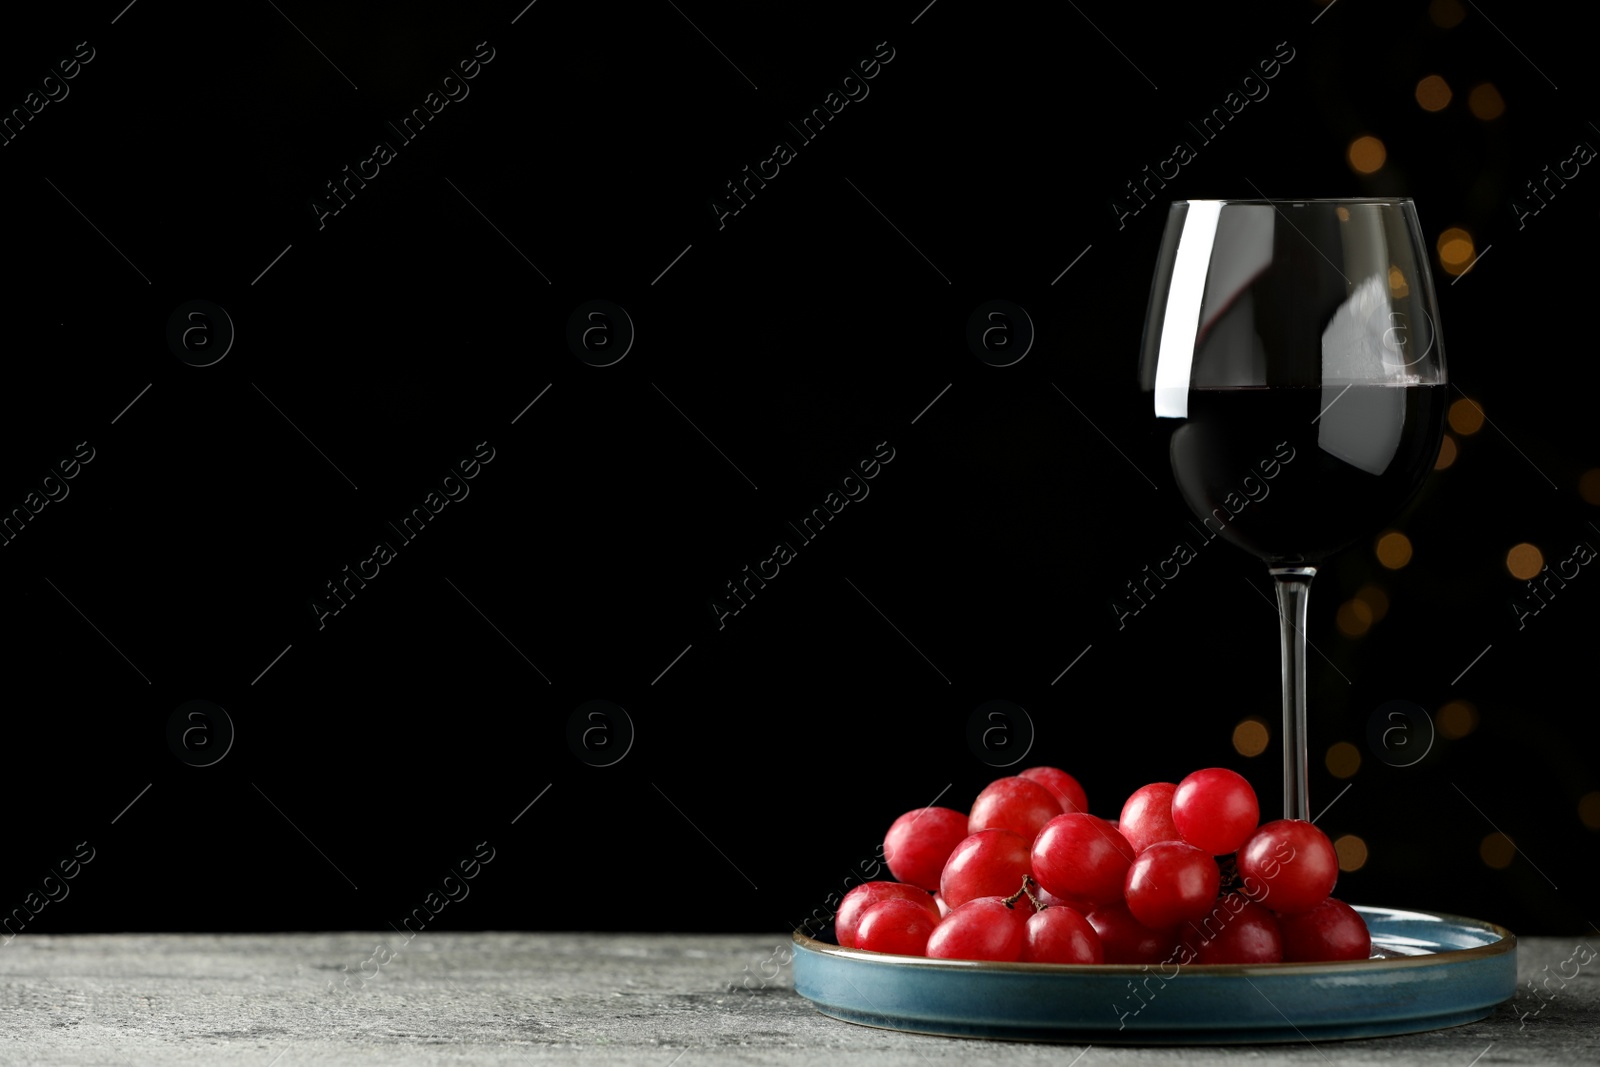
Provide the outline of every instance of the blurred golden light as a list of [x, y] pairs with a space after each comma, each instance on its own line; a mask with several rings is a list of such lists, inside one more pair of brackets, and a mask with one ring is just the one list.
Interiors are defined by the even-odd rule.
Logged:
[[1343, 779], [1353, 776], [1361, 765], [1361, 752], [1356, 746], [1348, 742], [1337, 742], [1329, 748], [1325, 756], [1325, 764], [1330, 773], [1335, 777]]
[[1343, 634], [1350, 637], [1359, 637], [1366, 633], [1373, 621], [1372, 611], [1366, 603], [1358, 599], [1352, 599], [1341, 604], [1336, 613], [1336, 625]]
[[1482, 839], [1479, 849], [1481, 859], [1487, 865], [1496, 869], [1503, 869], [1509, 866], [1515, 854], [1515, 848], [1510, 838], [1499, 832], [1493, 832]]
[[1372, 174], [1382, 168], [1386, 160], [1386, 149], [1380, 139], [1370, 135], [1363, 135], [1352, 142], [1347, 151], [1348, 161], [1354, 170], [1362, 174]]
[[1441, 28], [1450, 29], [1459, 24], [1465, 17], [1465, 11], [1458, 0], [1432, 0], [1429, 9], [1429, 14], [1434, 24]]
[[1477, 726], [1478, 716], [1475, 706], [1468, 701], [1450, 701], [1440, 709], [1434, 720], [1440, 734], [1448, 739], [1454, 740], [1465, 736]]
[[1446, 272], [1457, 275], [1463, 273], [1470, 265], [1474, 259], [1475, 249], [1471, 235], [1463, 229], [1453, 226], [1440, 234], [1436, 244], [1441, 263]]
[[1434, 470], [1440, 470], [1448, 468], [1456, 460], [1458, 451], [1454, 439], [1447, 434], [1442, 437], [1440, 449], [1434, 465]]
[[1506, 554], [1506, 567], [1513, 577], [1524, 580], [1530, 579], [1539, 574], [1544, 565], [1544, 561], [1541, 551], [1534, 545], [1524, 542], [1513, 546]]
[[1445, 80], [1439, 75], [1430, 75], [1418, 82], [1415, 91], [1415, 97], [1419, 105], [1426, 111], [1435, 112], [1442, 110], [1449, 104], [1453, 94]]
[[1352, 872], [1360, 869], [1368, 860], [1368, 847], [1362, 838], [1353, 834], [1345, 834], [1333, 841], [1338, 860], [1339, 869], [1344, 872]]
[[1393, 297], [1400, 298], [1409, 295], [1409, 286], [1403, 273], [1398, 266], [1392, 266], [1387, 280]]
[[1388, 595], [1381, 587], [1369, 583], [1356, 592], [1356, 599], [1364, 603], [1370, 609], [1374, 623], [1382, 620], [1387, 613], [1390, 601]]
[[1239, 754], [1249, 757], [1257, 756], [1263, 753], [1268, 746], [1270, 738], [1268, 729], [1262, 721], [1252, 718], [1248, 718], [1238, 723], [1234, 729], [1232, 737], [1232, 745]]
[[1448, 414], [1448, 420], [1451, 428], [1463, 436], [1470, 435], [1480, 430], [1485, 420], [1481, 406], [1471, 399], [1463, 397], [1452, 404]]
[[1600, 791], [1588, 793], [1579, 800], [1578, 807], [1579, 818], [1586, 827], [1593, 830], [1600, 830]]
[[1584, 500], [1592, 505], [1600, 505], [1600, 469], [1591, 469], [1580, 477], [1578, 485], [1580, 495]]
[[1490, 121], [1499, 117], [1505, 110], [1505, 101], [1496, 87], [1491, 83], [1483, 83], [1472, 90], [1469, 95], [1468, 106], [1472, 114], [1480, 120]]
[[1404, 567], [1412, 558], [1412, 545], [1408, 538], [1400, 531], [1391, 531], [1381, 536], [1376, 543], [1376, 554], [1380, 563], [1388, 569], [1397, 570]]

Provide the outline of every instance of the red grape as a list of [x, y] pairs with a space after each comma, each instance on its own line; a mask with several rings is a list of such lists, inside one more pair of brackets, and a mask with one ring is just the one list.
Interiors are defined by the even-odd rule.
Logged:
[[1143, 925], [1156, 929], [1168, 929], [1199, 919], [1212, 909], [1220, 887], [1220, 872], [1215, 858], [1200, 849], [1179, 841], [1166, 841], [1153, 844], [1140, 854], [1129, 868], [1125, 879], [1125, 898], [1129, 910]]
[[1043, 766], [1026, 769], [1019, 776], [1039, 782], [1048, 787], [1058, 800], [1064, 813], [1079, 812], [1089, 812], [1086, 794], [1083, 788], [1073, 776], [1055, 767]]
[[884, 843], [884, 857], [891, 873], [900, 881], [932, 891], [938, 888], [941, 872], [951, 852], [959, 842], [969, 834], [967, 815], [949, 808], [930, 807], [914, 809], [897, 818], [887, 832]]
[[1172, 819], [1172, 797], [1177, 787], [1174, 783], [1158, 782], [1145, 785], [1129, 796], [1122, 809], [1118, 827], [1133, 848], [1139, 852], [1159, 841], [1176, 841], [1182, 839]]
[[856, 935], [856, 948], [904, 955], [923, 956], [930, 936], [939, 922], [938, 918], [929, 914], [920, 902], [901, 898], [889, 898], [874, 903], [862, 912]]
[[1258, 825], [1259, 805], [1253, 789], [1241, 775], [1225, 768], [1208, 768], [1191, 773], [1177, 785], [1172, 798], [1171, 811], [1173, 823], [1185, 841], [1215, 856], [1236, 852]]
[[983, 896], [968, 901], [957, 907], [937, 925], [926, 944], [926, 955], [931, 958], [982, 960], [1000, 962], [1016, 962], [1019, 958], [1026, 938], [1027, 916], [1033, 907], [1013, 908], [1000, 896]]
[[1278, 913], [1287, 915], [1310, 910], [1329, 897], [1336, 883], [1338, 872], [1337, 854], [1326, 835], [1308, 821], [1283, 819], [1267, 823], [1250, 836], [1239, 849], [1237, 859], [1242, 891], [1250, 899], [1266, 904]]
[[1104, 953], [1099, 936], [1084, 916], [1072, 909], [1061, 907], [1048, 907], [1028, 917], [1024, 943], [1020, 958], [1021, 962], [1077, 964], [1094, 964], [1104, 962]]
[[1162, 962], [1171, 956], [1177, 944], [1176, 934], [1153, 930], [1138, 922], [1121, 901], [1101, 906], [1088, 913], [1086, 919], [1096, 931], [1103, 947], [1104, 962], [1116, 964], [1153, 964]]
[[1331, 897], [1309, 910], [1297, 914], [1277, 916], [1283, 941], [1283, 957], [1285, 962], [1314, 962], [1371, 958], [1371, 934], [1361, 915], [1348, 905]]
[[1265, 907], [1249, 901], [1237, 893], [1228, 893], [1221, 898], [1210, 916], [1203, 921], [1198, 929], [1192, 929], [1187, 944], [1196, 950], [1194, 962], [1202, 964], [1252, 964], [1281, 962], [1283, 958], [1282, 940], [1276, 918]]
[[866, 910], [873, 905], [889, 899], [905, 899], [918, 903], [937, 923], [939, 916], [933, 897], [924, 890], [910, 885], [886, 881], [873, 881], [854, 886], [842, 899], [835, 917], [835, 934], [837, 942], [841, 947], [856, 947], [859, 923]]
[[1032, 852], [1033, 877], [1050, 893], [1064, 897], [1080, 897], [1098, 903], [1121, 899], [1127, 871], [1135, 856], [1132, 848], [1118, 830], [1105, 820], [1085, 813], [1066, 813], [1052, 819], [1035, 840]]
[[952, 852], [941, 874], [939, 893], [952, 912], [973, 899], [989, 896], [1009, 896], [1022, 886], [1024, 877], [1029, 874], [1031, 863], [1028, 841], [1012, 831], [1001, 829], [986, 829], [970, 835], [961, 841]]
[[991, 828], [1008, 829], [1031, 842], [1050, 819], [1062, 813], [1062, 808], [1054, 793], [1043, 784], [1023, 777], [1009, 777], [994, 780], [977, 797], [971, 810], [967, 827], [969, 834]]

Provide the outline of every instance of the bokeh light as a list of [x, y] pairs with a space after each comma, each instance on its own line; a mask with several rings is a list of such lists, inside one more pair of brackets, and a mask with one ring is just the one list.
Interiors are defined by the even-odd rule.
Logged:
[[1460, 739], [1473, 731], [1478, 723], [1478, 714], [1474, 705], [1466, 701], [1459, 700], [1449, 702], [1440, 708], [1433, 720], [1441, 736], [1451, 740]]
[[1447, 434], [1442, 437], [1440, 449], [1434, 465], [1434, 470], [1440, 470], [1448, 468], [1455, 462], [1458, 452], [1454, 439]]
[[1579, 482], [1579, 493], [1584, 500], [1592, 505], [1600, 505], [1600, 469], [1591, 469], [1581, 476]]
[[1425, 111], [1438, 112], [1448, 106], [1453, 94], [1448, 84], [1440, 75], [1429, 75], [1418, 82], [1414, 92], [1417, 102]]
[[1367, 584], [1357, 591], [1356, 598], [1366, 604], [1371, 612], [1373, 623], [1381, 621], [1385, 616], [1389, 609], [1390, 600], [1385, 590], [1375, 584]]
[[1261, 720], [1253, 718], [1247, 718], [1238, 723], [1233, 731], [1232, 742], [1235, 751], [1244, 756], [1253, 757], [1262, 754], [1268, 747], [1270, 740], [1269, 730]]
[[1592, 830], [1600, 830], [1600, 791], [1595, 791], [1587, 794], [1580, 799], [1578, 805], [1578, 815], [1584, 826]]
[[1354, 834], [1345, 834], [1334, 840], [1333, 844], [1338, 858], [1339, 869], [1344, 872], [1353, 872], [1364, 866], [1368, 858], [1368, 847], [1362, 838]]
[[1452, 28], [1459, 24], [1465, 18], [1466, 12], [1458, 0], [1432, 0], [1429, 9], [1429, 16], [1436, 26], [1446, 29]]
[[1454, 276], [1464, 272], [1474, 260], [1475, 248], [1471, 235], [1465, 230], [1458, 227], [1452, 227], [1442, 232], [1437, 241], [1436, 246], [1443, 269]]
[[1392, 570], [1397, 570], [1407, 565], [1411, 559], [1413, 552], [1410, 540], [1400, 531], [1391, 531], [1384, 534], [1378, 539], [1375, 550], [1378, 561], [1385, 567]]
[[1499, 117], [1505, 110], [1505, 101], [1496, 87], [1491, 83], [1484, 83], [1475, 87], [1470, 93], [1468, 99], [1469, 110], [1477, 118], [1484, 121], [1491, 121]]
[[1480, 857], [1487, 866], [1496, 869], [1504, 869], [1510, 865], [1515, 854], [1515, 848], [1510, 838], [1499, 832], [1493, 832], [1482, 839], [1479, 848]]
[[1506, 554], [1506, 567], [1513, 577], [1524, 580], [1532, 578], [1539, 574], [1544, 565], [1544, 558], [1541, 551], [1534, 545], [1524, 542], [1513, 546]]
[[1336, 613], [1336, 625], [1340, 632], [1350, 637], [1358, 637], [1364, 635], [1372, 625], [1373, 615], [1369, 605], [1358, 599], [1351, 599], [1341, 604]]
[[1391, 295], [1396, 298], [1402, 298], [1409, 295], [1409, 286], [1404, 274], [1399, 267], [1392, 265], [1388, 277], [1388, 283], [1391, 290]]
[[1357, 172], [1363, 174], [1372, 174], [1382, 168], [1386, 160], [1386, 149], [1382, 141], [1372, 135], [1364, 135], [1351, 142], [1347, 152], [1349, 164]]
[[1362, 760], [1360, 748], [1348, 742], [1337, 742], [1328, 749], [1324, 760], [1326, 768], [1334, 777], [1342, 779], [1351, 777], [1358, 771]]
[[1447, 416], [1451, 429], [1464, 436], [1470, 435], [1480, 430], [1486, 418], [1481, 407], [1476, 401], [1464, 397], [1452, 403]]

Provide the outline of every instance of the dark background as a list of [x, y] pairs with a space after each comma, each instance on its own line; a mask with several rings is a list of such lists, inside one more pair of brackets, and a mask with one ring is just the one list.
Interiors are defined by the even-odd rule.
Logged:
[[[1359, 836], [1369, 858], [1341, 878], [1342, 899], [1476, 915], [1529, 934], [1587, 930], [1598, 821], [1593, 617], [1600, 581], [1586, 569], [1519, 631], [1506, 550], [1529, 541], [1553, 564], [1600, 537], [1578, 481], [1600, 463], [1592, 423], [1596, 184], [1588, 166], [1518, 225], [1522, 184], [1595, 143], [1588, 38], [1545, 6], [1383, 2], [1204, 5], [858, 4], [492, 4], [210, 5], [114, 0], [11, 26], [0, 43], [0, 105], [10, 110], [85, 39], [96, 56], [0, 153], [7, 323], [0, 506], [10, 511], [82, 440], [95, 457], [0, 553], [5, 626], [4, 914], [86, 841], [94, 857], [27, 931], [381, 929], [401, 923], [481, 841], [495, 858], [429, 928], [785, 930], [837, 893], [900, 812], [934, 801], [963, 809], [996, 771], [966, 741], [969, 716], [990, 699], [1025, 707], [1035, 735], [1024, 761], [1069, 769], [1108, 818], [1136, 786], [1219, 764], [1247, 774], [1269, 815], [1279, 809], [1277, 629], [1264, 567], [1229, 546], [1208, 549], [1120, 631], [1111, 598], [1169, 551], [1187, 523], [1134, 370], [1152, 268], [1170, 198], [1412, 195], [1429, 242], [1460, 226], [1485, 258], [1458, 280], [1434, 260], [1451, 381], [1489, 416], [1395, 522], [1414, 546], [1408, 566], [1387, 570], [1364, 541], [1331, 562], [1312, 586], [1312, 802], [1330, 836]], [[721, 630], [711, 602], [882, 441], [895, 457], [855, 502]], [[469, 88], [320, 229], [309, 204], [483, 40], [495, 51]], [[494, 461], [322, 629], [311, 603], [484, 440]], [[882, 42], [894, 52], [857, 100], [721, 227], [711, 203]], [[966, 343], [968, 315], [992, 298], [1025, 307], [1037, 336], [1020, 363], [989, 366]], [[594, 298], [625, 307], [637, 337], [620, 363], [588, 366], [566, 342], [568, 316]], [[165, 341], [168, 317], [194, 298], [223, 306], [237, 331], [226, 359], [188, 366]], [[620, 763], [590, 767], [566, 739], [573, 710], [596, 698], [624, 707], [636, 735]], [[189, 766], [167, 739], [173, 710], [196, 698], [224, 707], [237, 736], [219, 763]], [[1294, 56], [1209, 145], [1189, 130], [1283, 42]], [[1134, 213], [1124, 188], [1184, 139], [1198, 151], [1154, 206]], [[1336, 612], [1368, 585], [1385, 591], [1389, 610], [1360, 637], [1340, 632]], [[1408, 750], [1369, 742], [1368, 725], [1394, 700], [1410, 701]], [[1269, 724], [1273, 744], [1252, 759], [1230, 740], [1247, 716]], [[1362, 134], [1383, 140], [1386, 164], [1363, 176], [1345, 154]], [[1420, 108], [1414, 87], [1435, 73], [1454, 91], [1443, 111]], [[1323, 755], [1341, 740], [1359, 750], [1359, 770], [1336, 779]], [[1505, 101], [1499, 118], [1474, 117], [1468, 94], [1489, 82]], [[1450, 738], [1431, 725], [1451, 700], [1471, 702]]]

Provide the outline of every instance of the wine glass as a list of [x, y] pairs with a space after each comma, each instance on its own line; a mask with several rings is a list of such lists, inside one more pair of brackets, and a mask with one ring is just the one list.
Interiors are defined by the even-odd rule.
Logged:
[[1265, 560], [1276, 587], [1281, 627], [1285, 818], [1309, 820], [1304, 632], [1309, 584], [1322, 560], [1393, 519], [1437, 460], [1447, 399], [1445, 362], [1427, 253], [1413, 202], [1408, 197], [1308, 200], [1193, 200], [1171, 204], [1152, 287], [1142, 342], [1141, 385], [1152, 397], [1159, 424], [1172, 426], [1169, 450], [1175, 482], [1209, 538], [1219, 536]]

